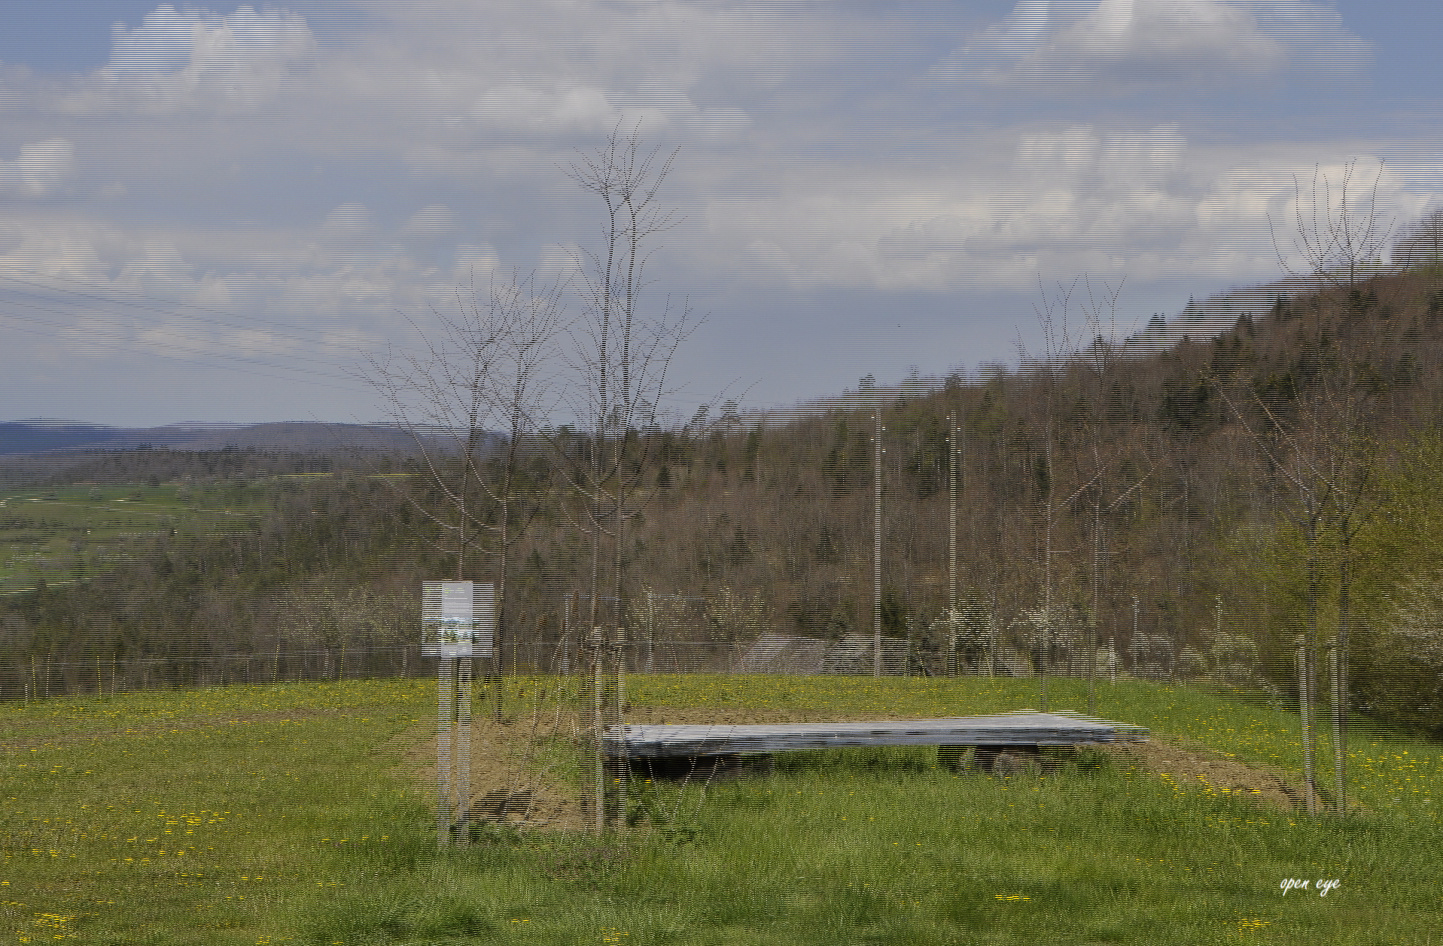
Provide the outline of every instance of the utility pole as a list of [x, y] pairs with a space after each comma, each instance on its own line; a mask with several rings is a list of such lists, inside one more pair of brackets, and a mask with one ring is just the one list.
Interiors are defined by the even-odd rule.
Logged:
[[1139, 596], [1134, 594], [1132, 599], [1133, 609], [1133, 630], [1131, 650], [1134, 655], [1134, 669], [1135, 671], [1137, 641], [1139, 622]]
[[649, 674], [654, 671], [654, 646], [655, 640], [653, 591], [648, 587], [646, 591], [647, 601], [647, 653], [646, 670]]
[[874, 564], [873, 572], [874, 584], [874, 676], [880, 677], [882, 670], [881, 598], [881, 511], [882, 435], [884, 431], [880, 419], [880, 407], [874, 409]]
[[1044, 564], [1044, 588], [1042, 644], [1041, 654], [1042, 662], [1040, 682], [1040, 708], [1042, 712], [1048, 712], [1048, 676], [1050, 657], [1052, 617], [1051, 612], [1052, 572], [1053, 494], [1052, 480], [1053, 476], [1050, 405], [1045, 453], [1047, 484]]
[[957, 606], [956, 593], [957, 471], [957, 455], [958, 451], [957, 426], [954, 415], [949, 414], [949, 502], [949, 568], [947, 672], [950, 677], [957, 673], [956, 656], [956, 610]]

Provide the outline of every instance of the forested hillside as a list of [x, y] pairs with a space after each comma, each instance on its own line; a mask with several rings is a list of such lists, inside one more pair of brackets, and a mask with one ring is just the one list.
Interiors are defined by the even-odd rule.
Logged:
[[[823, 639], [872, 630], [874, 409], [885, 427], [881, 506], [884, 634], [913, 639], [918, 671], [939, 672], [945, 629], [955, 627], [964, 666], [1078, 670], [1096, 642], [1113, 641], [1125, 668], [1173, 674], [1256, 664], [1283, 690], [1289, 686], [1296, 637], [1324, 645], [1346, 630], [1359, 706], [1435, 728], [1442, 714], [1443, 608], [1443, 437], [1443, 279], [1434, 267], [1278, 302], [1216, 337], [1141, 356], [1098, 341], [1051, 363], [949, 380], [944, 389], [914, 396], [863, 392], [813, 412], [728, 416], [718, 423], [627, 433], [623, 470], [639, 479], [639, 514], [625, 525], [619, 558], [622, 621], [633, 623], [645, 591], [712, 601], [669, 633], [737, 639], [769, 630]], [[153, 449], [47, 473], [55, 483], [111, 479], [121, 471], [148, 482], [184, 481], [198, 504], [236, 504], [265, 511], [228, 535], [180, 526], [137, 543], [132, 562], [89, 571], [72, 582], [0, 598], [0, 653], [6, 661], [61, 654], [206, 654], [414, 639], [420, 579], [457, 577], [454, 539], [443, 527], [454, 515], [423, 466], [343, 464], [345, 471], [319, 474], [326, 460], [249, 461], [243, 470], [213, 455]], [[618, 555], [607, 534], [593, 544], [580, 495], [562, 473], [589, 444], [572, 431], [553, 431], [521, 452], [512, 487], [505, 637], [511, 641], [558, 637], [567, 595], [589, 593], [593, 553], [599, 561], [598, 597], [614, 593]], [[957, 429], [957, 612], [949, 626], [949, 417]], [[460, 575], [495, 580], [495, 541], [475, 536]], [[505, 452], [492, 446], [482, 472], [499, 480]]]

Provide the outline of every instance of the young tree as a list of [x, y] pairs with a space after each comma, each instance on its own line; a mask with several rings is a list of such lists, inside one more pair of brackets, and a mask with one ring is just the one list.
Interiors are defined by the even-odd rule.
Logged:
[[[393, 423], [410, 434], [430, 483], [443, 500], [440, 510], [408, 493], [415, 508], [441, 532], [443, 546], [455, 553], [457, 581], [468, 575], [467, 557], [476, 547], [494, 559], [496, 625], [490, 673], [498, 680], [505, 630], [507, 584], [513, 564], [513, 553], [530, 519], [516, 510], [526, 500], [518, 488], [519, 469], [527, 453], [526, 440], [545, 417], [552, 398], [549, 365], [562, 324], [564, 285], [514, 273], [507, 279], [492, 278], [484, 294], [473, 283], [469, 291], [457, 290], [455, 312], [433, 311], [433, 327], [427, 329], [412, 321], [421, 342], [415, 350], [391, 350], [385, 359], [374, 359], [362, 377], [381, 394]], [[496, 715], [501, 716], [500, 684], [493, 686]]]
[[[1054, 620], [1053, 605], [1053, 567], [1054, 535], [1059, 514], [1073, 499], [1059, 505], [1056, 500], [1056, 471], [1054, 463], [1054, 426], [1057, 407], [1059, 377], [1072, 363], [1077, 353], [1070, 323], [1072, 296], [1077, 286], [1077, 280], [1067, 287], [1059, 284], [1056, 296], [1049, 296], [1039, 277], [1040, 301], [1034, 306], [1042, 336], [1042, 350], [1035, 366], [1035, 378], [1041, 389], [1043, 420], [1043, 463], [1038, 475], [1044, 513], [1042, 607], [1028, 618], [1039, 643], [1042, 663], [1040, 669], [1040, 710], [1048, 710], [1047, 686]], [[1022, 350], [1024, 362], [1027, 355], [1025, 346]]]
[[[1268, 435], [1290, 464], [1277, 466], [1295, 489], [1308, 550], [1308, 612], [1302, 684], [1307, 705], [1313, 705], [1316, 674], [1318, 570], [1320, 529], [1329, 529], [1339, 545], [1336, 649], [1338, 669], [1332, 675], [1332, 711], [1334, 762], [1338, 811], [1345, 811], [1348, 705], [1348, 679], [1354, 540], [1372, 512], [1377, 445], [1373, 432], [1376, 420], [1376, 391], [1368, 358], [1371, 342], [1367, 337], [1354, 345], [1344, 336], [1332, 339], [1319, 324], [1309, 342], [1321, 370], [1311, 390], [1304, 393], [1290, 421], [1255, 397], [1267, 416]], [[1378, 275], [1393, 226], [1377, 209], [1377, 192], [1384, 168], [1381, 163], [1366, 196], [1354, 197], [1357, 159], [1349, 160], [1336, 184], [1315, 168], [1310, 198], [1305, 200], [1295, 178], [1295, 250], [1320, 289], [1343, 293], [1348, 310], [1357, 315], [1370, 304], [1360, 287], [1363, 280]], [[1280, 251], [1274, 243], [1281, 267], [1291, 275], [1304, 275]], [[1305, 721], [1305, 741], [1311, 721]]]
[[[658, 444], [663, 406], [672, 391], [667, 380], [672, 357], [692, 328], [689, 303], [674, 306], [668, 295], [658, 312], [642, 306], [648, 265], [658, 247], [657, 240], [679, 222], [674, 212], [657, 198], [677, 152], [662, 157], [659, 149], [644, 149], [637, 126], [624, 135], [619, 123], [597, 151], [581, 155], [569, 167], [569, 176], [582, 190], [600, 200], [605, 212], [598, 245], [580, 250], [574, 261], [580, 274], [583, 312], [570, 328], [572, 381], [564, 395], [569, 410], [589, 431], [579, 450], [561, 450], [568, 482], [579, 500], [581, 525], [590, 538], [589, 622], [594, 681], [602, 681], [602, 665], [609, 651], [617, 662], [617, 687], [614, 701], [595, 693], [595, 829], [600, 833], [621, 802], [608, 805], [602, 734], [613, 706], [618, 716], [623, 701], [620, 670], [624, 644], [621, 631], [625, 610], [623, 580], [627, 524], [645, 506], [643, 475]], [[603, 628], [598, 610], [602, 595], [603, 539], [612, 542], [610, 596], [614, 603], [610, 632]], [[615, 781], [624, 791], [627, 762], [621, 759]]]
[[1091, 394], [1092, 412], [1090, 433], [1092, 469], [1091, 486], [1092, 524], [1091, 614], [1088, 623], [1088, 714], [1095, 713], [1095, 681], [1098, 652], [1097, 625], [1101, 618], [1101, 601], [1107, 552], [1105, 546], [1104, 510], [1110, 513], [1127, 495], [1107, 502], [1108, 470], [1116, 458], [1104, 455], [1100, 444], [1107, 426], [1109, 388], [1117, 372], [1119, 353], [1116, 338], [1116, 313], [1121, 284], [1114, 288], [1104, 283], [1100, 293], [1094, 292], [1090, 279], [1083, 278], [1088, 298], [1085, 315], [1094, 340], [1083, 353], [1083, 364], [1088, 371], [1093, 388]]
[[637, 127], [625, 135], [618, 123], [599, 150], [579, 156], [569, 169], [570, 178], [584, 191], [599, 199], [604, 209], [599, 244], [580, 251], [575, 261], [580, 274], [584, 313], [570, 328], [572, 383], [565, 396], [572, 415], [585, 422], [590, 435], [581, 452], [568, 451], [569, 480], [582, 502], [585, 528], [591, 538], [590, 591], [590, 627], [600, 627], [603, 537], [612, 541], [611, 596], [615, 603], [614, 626], [621, 626], [626, 522], [641, 510], [642, 475], [655, 448], [664, 402], [672, 393], [667, 374], [677, 348], [694, 327], [688, 302], [674, 305], [669, 295], [657, 313], [642, 307], [648, 264], [658, 248], [657, 240], [679, 222], [675, 212], [657, 199], [677, 152], [662, 156], [659, 149], [645, 150]]

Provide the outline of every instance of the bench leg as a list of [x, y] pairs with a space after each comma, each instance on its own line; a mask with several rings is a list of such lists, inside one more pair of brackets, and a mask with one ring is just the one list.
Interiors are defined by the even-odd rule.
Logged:
[[1034, 745], [977, 747], [974, 756], [974, 765], [980, 769], [991, 774], [1004, 775], [1019, 773], [1040, 764], [1040, 752], [1038, 747]]

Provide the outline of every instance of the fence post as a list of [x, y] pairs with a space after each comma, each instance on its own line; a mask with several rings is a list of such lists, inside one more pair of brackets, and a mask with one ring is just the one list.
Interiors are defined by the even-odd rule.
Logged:
[[451, 840], [451, 824], [455, 809], [452, 790], [451, 751], [455, 703], [454, 697], [455, 657], [445, 654], [440, 657], [438, 674], [437, 761], [437, 834], [439, 847], [445, 847]]
[[469, 841], [468, 821], [470, 802], [470, 763], [472, 735], [472, 680], [473, 660], [470, 656], [457, 659], [457, 738], [456, 743], [457, 793], [457, 811], [456, 820], [462, 833], [462, 844]]
[[627, 825], [627, 811], [629, 780], [629, 759], [627, 754], [624, 731], [626, 639], [624, 628], [617, 629], [616, 658], [616, 725], [621, 743], [619, 752], [613, 766], [616, 772], [615, 787], [617, 818], [617, 828], [619, 832], [625, 832]]
[[1336, 795], [1335, 809], [1339, 815], [1346, 815], [1345, 778], [1345, 747], [1343, 741], [1343, 719], [1345, 694], [1339, 674], [1339, 651], [1335, 645], [1328, 648], [1330, 678], [1333, 690], [1332, 709], [1332, 735], [1334, 754], [1335, 791]]
[[1304, 759], [1305, 797], [1305, 808], [1311, 816], [1317, 813], [1317, 804], [1315, 792], [1314, 757], [1312, 734], [1312, 716], [1311, 695], [1307, 683], [1308, 656], [1306, 644], [1300, 640], [1297, 646], [1297, 665], [1299, 692], [1300, 713]]
[[594, 832], [599, 835], [604, 833], [606, 820], [605, 803], [605, 762], [603, 738], [604, 733], [603, 686], [603, 669], [604, 653], [602, 645], [602, 633], [600, 628], [593, 628], [591, 636], [591, 647], [593, 659], [593, 689], [595, 746], [594, 769], [594, 803], [595, 817]]

